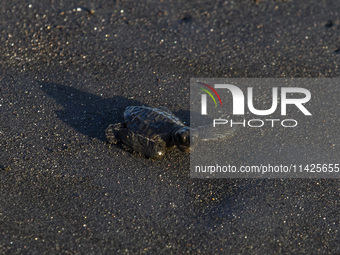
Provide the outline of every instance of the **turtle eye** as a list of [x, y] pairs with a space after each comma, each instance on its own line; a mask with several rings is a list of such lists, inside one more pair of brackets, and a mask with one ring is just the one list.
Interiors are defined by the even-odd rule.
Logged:
[[184, 132], [182, 135], [182, 143], [185, 145], [189, 145], [190, 143], [190, 133], [188, 132]]
[[183, 144], [186, 143], [187, 137], [186, 133], [184, 133], [183, 135], [182, 133], [181, 139]]

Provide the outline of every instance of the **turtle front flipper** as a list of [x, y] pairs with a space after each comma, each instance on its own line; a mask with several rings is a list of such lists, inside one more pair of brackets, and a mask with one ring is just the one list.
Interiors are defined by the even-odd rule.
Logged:
[[141, 135], [133, 132], [126, 128], [121, 128], [118, 132], [116, 136], [122, 144], [133, 150], [142, 154], [147, 158], [158, 159], [162, 158], [165, 154], [166, 148], [166, 144], [164, 140], [159, 136], [155, 136], [151, 139]]
[[122, 123], [117, 123], [115, 124], [110, 124], [106, 130], [105, 131], [106, 137], [109, 142], [114, 144], [118, 144], [120, 141], [118, 137], [117, 136], [118, 132], [123, 129], [126, 129]]

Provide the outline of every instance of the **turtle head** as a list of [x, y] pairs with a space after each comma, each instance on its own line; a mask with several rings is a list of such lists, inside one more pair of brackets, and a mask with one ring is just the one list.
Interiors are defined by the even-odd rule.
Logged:
[[187, 127], [182, 127], [178, 129], [172, 134], [173, 143], [182, 151], [187, 152], [188, 152], [196, 146], [198, 139], [198, 131], [195, 129], [194, 129]]

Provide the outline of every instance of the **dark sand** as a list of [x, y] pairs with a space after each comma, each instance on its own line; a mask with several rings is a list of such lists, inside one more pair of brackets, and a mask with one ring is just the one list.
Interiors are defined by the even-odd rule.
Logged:
[[[189, 77], [340, 77], [340, 1], [249, 1], [180, 1], [149, 1], [142, 3], [119, 1], [109, 4], [104, 1], [27, 1], [23, 4], [15, 4], [8, 0], [2, 0], [0, 12], [0, 197], [0, 254], [7, 254], [100, 254], [124, 253], [167, 254], [199, 253], [210, 254], [276, 254], [335, 254], [340, 253], [339, 180], [294, 179], [270, 180], [241, 179], [200, 180], [189, 178], [189, 156], [173, 149], [160, 161], [151, 161], [105, 143], [104, 130], [109, 123], [122, 121], [122, 113], [127, 105], [165, 105], [185, 121], [189, 121]], [[333, 133], [340, 127], [336, 125], [328, 128]], [[246, 145], [238, 151], [250, 150]], [[338, 140], [333, 146], [339, 146]]]

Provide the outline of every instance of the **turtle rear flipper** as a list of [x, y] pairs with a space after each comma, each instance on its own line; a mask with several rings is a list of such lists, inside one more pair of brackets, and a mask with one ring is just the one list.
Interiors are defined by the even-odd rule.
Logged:
[[117, 123], [115, 124], [110, 124], [106, 130], [105, 131], [106, 137], [108, 141], [109, 142], [114, 144], [118, 144], [120, 141], [118, 137], [117, 138], [117, 134], [121, 129], [125, 128], [123, 124], [121, 123]]
[[232, 127], [225, 125], [218, 125], [214, 127], [213, 126], [212, 124], [208, 124], [210, 125], [200, 126], [197, 128], [199, 135], [199, 139], [202, 141], [215, 141], [227, 139], [233, 136], [238, 128], [236, 126]]
[[166, 148], [166, 144], [163, 139], [159, 136], [156, 136], [152, 139], [146, 137], [135, 133], [126, 128], [122, 128], [117, 132], [117, 137], [122, 144], [131, 149], [144, 155], [145, 157], [154, 159], [158, 159], [163, 157], [165, 153]]

